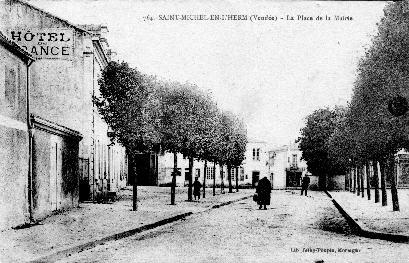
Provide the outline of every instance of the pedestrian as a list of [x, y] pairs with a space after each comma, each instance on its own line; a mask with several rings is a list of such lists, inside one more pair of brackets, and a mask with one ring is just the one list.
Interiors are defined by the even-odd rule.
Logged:
[[193, 191], [195, 201], [197, 196], [198, 200], [200, 200], [200, 194], [201, 186], [202, 186], [200, 182], [198, 181], [198, 177], [196, 177], [194, 182], [193, 185]]
[[271, 193], [271, 184], [265, 175], [260, 181], [259, 180], [256, 190], [257, 195], [258, 193], [258, 199], [259, 209], [263, 209], [262, 208], [264, 205], [264, 210], [267, 210], [266, 205], [270, 205]]
[[307, 174], [303, 177], [302, 181], [302, 185], [301, 194], [302, 196], [304, 191], [305, 191], [305, 196], [307, 196], [307, 193], [308, 187], [310, 183], [310, 179]]

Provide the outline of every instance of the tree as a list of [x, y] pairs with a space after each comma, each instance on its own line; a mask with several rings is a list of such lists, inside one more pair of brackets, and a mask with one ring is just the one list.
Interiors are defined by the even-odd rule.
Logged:
[[[99, 112], [112, 131], [109, 135], [112, 141], [121, 143], [126, 149], [131, 158], [135, 158], [136, 154], [153, 150], [160, 143], [160, 135], [155, 128], [156, 115], [157, 105], [152, 95], [153, 91], [147, 84], [145, 76], [141, 74], [138, 70], [132, 68], [125, 62], [119, 63], [111, 61], [103, 70], [101, 76], [98, 80], [100, 90], [100, 94], [94, 96], [93, 100]], [[136, 195], [136, 176], [135, 174], [133, 210], [137, 210]]]
[[351, 112], [360, 123], [353, 128], [356, 132], [356, 137], [364, 150], [363, 155], [375, 163], [379, 161], [381, 168], [382, 203], [386, 205], [385, 175], [389, 178], [391, 187], [393, 210], [398, 212], [399, 208], [397, 191], [395, 182], [396, 176], [393, 167], [394, 156], [399, 149], [408, 147], [407, 128], [408, 116], [398, 117], [402, 114], [396, 114], [396, 105], [396, 98], [400, 98], [398, 104], [402, 105], [402, 100], [408, 97], [407, 81], [409, 77], [409, 67], [407, 62], [409, 57], [409, 19], [407, 15], [408, 1], [390, 3], [384, 10], [385, 15], [378, 25], [378, 33], [373, 39], [372, 44], [359, 63], [357, 79], [351, 104]]
[[319, 176], [319, 187], [322, 189], [326, 189], [326, 179], [328, 175], [341, 173], [345, 171], [345, 168], [337, 163], [332, 161], [329, 156], [329, 151], [328, 142], [335, 129], [337, 124], [340, 120], [342, 110], [338, 109], [331, 110], [327, 108], [325, 109], [320, 109], [315, 111], [306, 118], [306, 126], [301, 129], [301, 135], [298, 140], [300, 142], [299, 146], [302, 153], [302, 158], [306, 161], [310, 172]]

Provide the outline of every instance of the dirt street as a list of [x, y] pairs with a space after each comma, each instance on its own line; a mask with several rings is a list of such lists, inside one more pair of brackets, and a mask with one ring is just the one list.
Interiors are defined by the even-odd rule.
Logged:
[[406, 262], [409, 257], [409, 245], [379, 240], [363, 238], [350, 234], [348, 225], [325, 194], [318, 192], [310, 192], [308, 197], [300, 196], [298, 191], [272, 191], [272, 203], [267, 210], [258, 210], [258, 206], [250, 199], [192, 216], [184, 220], [146, 232], [142, 234], [102, 245], [64, 259], [59, 262]]

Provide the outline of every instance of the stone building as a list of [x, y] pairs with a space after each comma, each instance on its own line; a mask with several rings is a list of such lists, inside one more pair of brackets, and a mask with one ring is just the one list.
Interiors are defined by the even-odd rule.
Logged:
[[[115, 191], [126, 184], [127, 170], [127, 162], [125, 150], [121, 145], [112, 145], [107, 135], [108, 128], [91, 101], [93, 95], [99, 96], [97, 80], [102, 70], [109, 60], [109, 55], [103, 34], [103, 27], [73, 25], [67, 21], [19, 0], [0, 0], [0, 31], [10, 43], [27, 56], [35, 59], [27, 76], [29, 105], [25, 103], [26, 98], [18, 97], [18, 107], [25, 107], [25, 116], [15, 116], [2, 110], [2, 114], [9, 118], [16, 118], [20, 122], [27, 123], [25, 133], [14, 131], [14, 135], [4, 130], [8, 135], [1, 138], [12, 145], [8, 148], [2, 144], [0, 149], [8, 163], [9, 171], [13, 171], [13, 178], [25, 178], [26, 184], [21, 183], [9, 185], [4, 182], [8, 178], [1, 178], [3, 187], [19, 196], [20, 201], [23, 192], [26, 204], [16, 205], [13, 212], [0, 214], [2, 222], [9, 222], [9, 218], [20, 217], [15, 222], [3, 224], [5, 227], [14, 226], [28, 221], [44, 218], [55, 210], [66, 209], [78, 205], [79, 199], [94, 199], [110, 191]], [[18, 83], [15, 94], [20, 94], [24, 87], [23, 82], [25, 71], [21, 60], [17, 60], [8, 55], [7, 66], [4, 61], [0, 68], [0, 81], [5, 86], [11, 83]], [[17, 154], [10, 152], [10, 147], [15, 146], [21, 147], [24, 143], [26, 148]], [[31, 131], [32, 136], [29, 141], [27, 131]], [[27, 164], [16, 168], [19, 162]], [[9, 69], [13, 61], [13, 72]], [[3, 196], [1, 202], [9, 200]]]
[[[269, 150], [269, 169], [272, 177], [272, 181], [273, 189], [281, 189], [293, 187], [300, 187], [302, 178], [307, 172], [307, 165], [305, 161], [301, 159], [302, 153], [299, 149], [297, 144], [289, 144], [291, 145], [286, 145]], [[312, 185], [316, 183], [314, 177], [310, 177]]]
[[271, 181], [271, 179], [268, 170], [268, 150], [267, 152], [268, 145], [266, 142], [254, 139], [249, 139], [246, 147], [245, 158], [242, 165], [243, 169], [244, 177], [243, 184], [251, 185], [252, 187], [256, 186], [261, 178], [266, 177]]
[[0, 141], [0, 205], [1, 209], [0, 218], [0, 229], [11, 227], [17, 224], [21, 224], [25, 223], [29, 213], [27, 200], [28, 192], [29, 144], [29, 136], [27, 122], [27, 87], [29, 66], [35, 60], [26, 51], [8, 39], [0, 32]]
[[[311, 174], [308, 170], [307, 163], [302, 158], [302, 152], [299, 148], [299, 143], [294, 143], [274, 148], [269, 151], [269, 170], [271, 174], [273, 189], [284, 189], [301, 188], [302, 178], [307, 174], [310, 178], [310, 183], [309, 187], [311, 190], [315, 190], [319, 188], [318, 183], [318, 175]], [[336, 190], [340, 190], [345, 189], [345, 174], [328, 176], [326, 181], [327, 185], [327, 189]]]

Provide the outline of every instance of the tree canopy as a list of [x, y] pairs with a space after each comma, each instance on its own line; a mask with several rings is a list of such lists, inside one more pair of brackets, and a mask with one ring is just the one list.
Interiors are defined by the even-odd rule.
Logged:
[[188, 83], [183, 84], [170, 81], [161, 81], [151, 76], [144, 75], [137, 70], [132, 68], [126, 63], [110, 62], [104, 70], [98, 82], [100, 86], [100, 96], [95, 96], [94, 101], [100, 113], [113, 131], [111, 138], [118, 141], [128, 149], [134, 152], [146, 152], [154, 150], [160, 146], [162, 150], [177, 153], [181, 153], [192, 158], [217, 162], [223, 164], [240, 165], [244, 158], [245, 147], [247, 140], [245, 125], [238, 117], [231, 113], [221, 111], [209, 95], [200, 90], [196, 85]]

